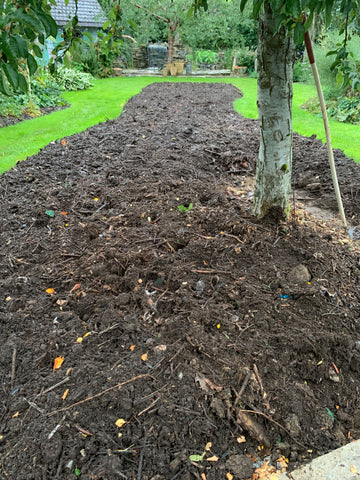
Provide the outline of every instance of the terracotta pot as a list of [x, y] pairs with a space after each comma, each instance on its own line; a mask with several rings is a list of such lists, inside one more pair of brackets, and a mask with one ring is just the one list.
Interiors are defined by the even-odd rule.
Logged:
[[184, 73], [183, 72], [184, 66], [184, 62], [175, 62], [174, 65], [175, 65], [177, 69], [177, 73], [180, 74]]
[[168, 76], [171, 72], [171, 64], [165, 64], [163, 68], [163, 76]]

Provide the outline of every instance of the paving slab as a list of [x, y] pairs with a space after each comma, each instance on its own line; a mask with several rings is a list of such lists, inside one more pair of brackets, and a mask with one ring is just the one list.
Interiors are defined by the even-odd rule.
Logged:
[[335, 450], [325, 455], [318, 457], [308, 464], [296, 470], [291, 472], [291, 475], [287, 473], [278, 475], [277, 474], [278, 480], [360, 480], [360, 439], [345, 446]]

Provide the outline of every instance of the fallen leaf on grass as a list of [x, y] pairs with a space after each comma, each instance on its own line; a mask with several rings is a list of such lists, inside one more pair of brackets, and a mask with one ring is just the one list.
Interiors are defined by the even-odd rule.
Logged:
[[234, 478], [232, 474], [228, 472], [226, 475], [227, 480], [233, 480], [233, 478]]
[[210, 451], [211, 447], [212, 447], [212, 443], [210, 442], [208, 442], [205, 447], [205, 451]]
[[47, 293], [51, 295], [53, 295], [55, 292], [54, 288], [48, 288], [47, 290], [46, 288], [46, 293]]
[[80, 344], [81, 342], [82, 344], [83, 338], [84, 337], [78, 337], [76, 341], [76, 343]]
[[127, 423], [124, 419], [121, 418], [119, 419], [115, 422], [116, 426], [120, 428]]
[[64, 138], [61, 142], [61, 145], [65, 146], [67, 143], [65, 139]]
[[350, 472], [353, 473], [355, 473], [356, 475], [357, 471], [356, 465], [355, 467], [353, 464], [350, 468]]
[[132, 351], [135, 349], [135, 345], [131, 345], [130, 348], [131, 352]]
[[53, 369], [55, 372], [55, 370], [60, 368], [64, 360], [64, 357], [62, 356], [60, 356], [55, 358], [54, 363]]
[[243, 435], [239, 437], [237, 437], [237, 442], [240, 444], [246, 442], [246, 439], [244, 435]]
[[20, 414], [18, 410], [13, 416], [12, 414], [12, 418], [15, 418], [19, 416]]
[[206, 477], [205, 473], [202, 473], [201, 475], [201, 479], [203, 480], [207, 480]]
[[141, 356], [141, 360], [145, 362], [146, 360], [147, 362], [148, 354], [146, 353], [142, 355]]

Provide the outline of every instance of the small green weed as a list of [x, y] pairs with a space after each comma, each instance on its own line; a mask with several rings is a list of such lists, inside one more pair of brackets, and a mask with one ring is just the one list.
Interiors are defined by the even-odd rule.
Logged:
[[193, 203], [190, 203], [188, 207], [184, 206], [185, 205], [180, 205], [177, 207], [180, 212], [185, 213], [189, 212], [193, 207]]

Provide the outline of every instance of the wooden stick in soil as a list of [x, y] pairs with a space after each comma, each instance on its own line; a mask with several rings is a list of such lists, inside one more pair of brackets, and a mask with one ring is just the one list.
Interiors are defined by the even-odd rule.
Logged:
[[11, 375], [11, 379], [10, 383], [11, 389], [12, 391], [14, 387], [15, 376], [16, 364], [16, 354], [17, 352], [16, 347], [14, 347], [13, 352], [12, 358]]
[[133, 382], [134, 381], [146, 377], [154, 379], [155, 378], [148, 374], [142, 374], [123, 382], [108, 388], [105, 390], [95, 395], [86, 398], [86, 399], [82, 400], [63, 408], [47, 413], [46, 416], [51, 416], [56, 414], [57, 413], [68, 410], [76, 406], [84, 403], [99, 397], [110, 391], [121, 387]]
[[334, 189], [337, 201], [339, 211], [343, 224], [344, 228], [347, 228], [347, 223], [343, 207], [336, 171], [331, 139], [330, 131], [326, 107], [322, 89], [318, 71], [312, 46], [311, 38], [308, 30], [305, 33], [305, 43], [308, 56], [314, 78], [320, 104], [326, 136], [326, 141], [330, 167]]

